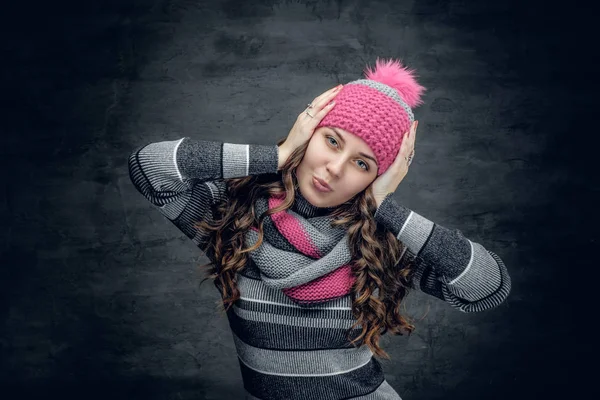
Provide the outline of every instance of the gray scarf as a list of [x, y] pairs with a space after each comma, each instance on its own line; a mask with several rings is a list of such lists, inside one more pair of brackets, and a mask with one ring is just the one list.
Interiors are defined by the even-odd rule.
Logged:
[[[351, 256], [346, 228], [331, 226], [332, 217], [328, 214], [334, 209], [314, 207], [297, 190], [294, 204], [292, 208], [265, 218], [264, 223], [264, 239], [261, 246], [249, 254], [260, 273], [261, 278], [267, 286], [281, 290], [297, 303], [316, 303], [333, 299], [348, 294], [354, 281], [350, 265]], [[282, 202], [283, 198], [268, 198], [258, 198], [255, 205], [258, 216], [269, 208], [273, 208]], [[258, 241], [258, 231], [250, 228], [246, 235], [246, 245], [251, 246]]]

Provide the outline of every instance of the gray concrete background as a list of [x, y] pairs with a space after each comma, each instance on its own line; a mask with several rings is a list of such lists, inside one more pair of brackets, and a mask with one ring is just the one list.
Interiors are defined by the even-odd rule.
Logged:
[[0, 18], [4, 30], [1, 80], [6, 100], [2, 109], [2, 180], [0, 250], [0, 382], [6, 398], [38, 398], [55, 394], [64, 398], [193, 399], [239, 399], [244, 391], [227, 319], [216, 312], [217, 292], [208, 281], [200, 287], [197, 266], [207, 261], [196, 248], [137, 193], [129, 181], [126, 160], [131, 150], [140, 144], [186, 136], [237, 143], [270, 144], [285, 136], [304, 105], [326, 89], [361, 77], [362, 69], [378, 57], [398, 57], [417, 71], [426, 90], [424, 105], [414, 111], [419, 124], [415, 161], [395, 195], [399, 202], [439, 224], [456, 229], [503, 257], [513, 280], [513, 293], [502, 307], [480, 314], [463, 314], [436, 299], [414, 292], [407, 300], [405, 313], [419, 321], [413, 337], [386, 337], [382, 343], [393, 359], [384, 363], [387, 379], [405, 400], [440, 399], [561, 398], [582, 389], [574, 383], [586, 330], [582, 308], [589, 302], [578, 276], [592, 267], [588, 250], [597, 246], [598, 232], [591, 229], [599, 187], [594, 172], [593, 138], [584, 121], [595, 113], [588, 105], [592, 88], [579, 82], [593, 67], [583, 61], [588, 15], [538, 2], [414, 1], [359, 1], [126, 0], [68, 4], [64, 2], [11, 4]]

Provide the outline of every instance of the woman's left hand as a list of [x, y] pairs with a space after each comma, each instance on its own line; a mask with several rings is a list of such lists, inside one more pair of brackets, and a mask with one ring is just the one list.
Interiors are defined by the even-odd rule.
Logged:
[[414, 149], [416, 132], [418, 121], [414, 121], [402, 142], [400, 149], [394, 161], [386, 171], [375, 179], [375, 181], [371, 184], [374, 197], [378, 207], [389, 193], [393, 193], [397, 188], [408, 172], [408, 162], [407, 160]]

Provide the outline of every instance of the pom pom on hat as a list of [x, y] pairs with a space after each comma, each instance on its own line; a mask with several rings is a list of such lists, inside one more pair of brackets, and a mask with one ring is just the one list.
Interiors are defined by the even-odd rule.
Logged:
[[367, 66], [364, 72], [366, 79], [373, 80], [382, 83], [395, 89], [406, 103], [409, 107], [413, 108], [422, 104], [421, 96], [425, 88], [417, 83], [414, 76], [414, 71], [408, 69], [401, 64], [400, 61], [391, 59], [387, 61], [385, 60], [377, 59], [376, 62], [375, 70], [372, 70]]

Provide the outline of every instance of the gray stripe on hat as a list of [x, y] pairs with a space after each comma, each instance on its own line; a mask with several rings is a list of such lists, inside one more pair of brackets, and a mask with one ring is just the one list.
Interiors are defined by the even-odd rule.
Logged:
[[387, 85], [377, 81], [365, 79], [360, 79], [347, 83], [347, 85], [354, 84], [358, 84], [367, 86], [377, 90], [393, 99], [400, 105], [403, 107], [409, 116], [410, 120], [410, 123], [414, 122], [414, 115], [410, 107], [406, 104], [398, 93], [395, 89]]

